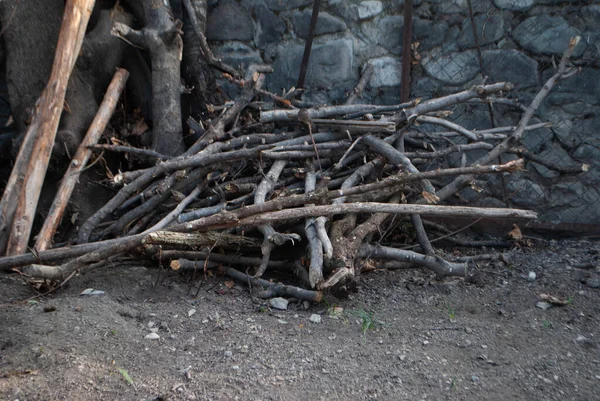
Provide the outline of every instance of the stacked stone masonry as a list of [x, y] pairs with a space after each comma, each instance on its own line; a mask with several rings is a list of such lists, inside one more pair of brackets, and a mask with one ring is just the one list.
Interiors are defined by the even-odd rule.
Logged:
[[[504, 206], [507, 194], [511, 206], [536, 209], [540, 214], [540, 219], [549, 222], [600, 224], [600, 1], [554, 0], [472, 0], [476, 36], [475, 38], [466, 0], [414, 0], [413, 41], [417, 58], [411, 76], [411, 97], [428, 98], [458, 91], [485, 82], [511, 81], [516, 87], [508, 96], [527, 105], [553, 71], [570, 38], [578, 35], [582, 38], [573, 55], [573, 63], [581, 67], [580, 74], [557, 85], [537, 113], [535, 121], [547, 121], [553, 126], [527, 132], [522, 143], [526, 149], [557, 165], [590, 164], [589, 172], [577, 174], [563, 174], [536, 163], [529, 162], [525, 171], [509, 176], [504, 186], [499, 176], [482, 181], [483, 193], [465, 189], [460, 195], [466, 203]], [[322, 0], [307, 76], [305, 100], [314, 104], [339, 103], [356, 84], [367, 64], [374, 65], [374, 73], [361, 100], [366, 103], [389, 104], [399, 103], [403, 24], [403, 1], [357, 0]], [[207, 35], [217, 56], [240, 70], [254, 63], [272, 64], [274, 71], [267, 79], [267, 89], [277, 93], [296, 85], [312, 10], [312, 0], [221, 0], [210, 2]], [[451, 119], [470, 129], [483, 129], [493, 127], [488, 109], [484, 104], [454, 107]], [[495, 125], [516, 124], [520, 115], [515, 109], [499, 105], [494, 108]], [[482, 153], [474, 150], [466, 156], [474, 161]], [[450, 165], [460, 163], [458, 158], [448, 158], [442, 162]], [[477, 43], [481, 48], [482, 68], [478, 57]], [[423, 125], [420, 129], [433, 131], [438, 129]], [[222, 82], [225, 91], [234, 90]]]

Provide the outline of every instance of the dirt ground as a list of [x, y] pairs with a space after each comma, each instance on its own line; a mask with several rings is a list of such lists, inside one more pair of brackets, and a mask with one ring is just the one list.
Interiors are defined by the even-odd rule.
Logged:
[[[325, 303], [308, 306], [291, 300], [287, 310], [270, 309], [252, 299], [243, 285], [232, 284], [222, 277], [208, 277], [192, 288], [186, 278], [142, 267], [98, 270], [73, 279], [66, 288], [51, 297], [18, 303], [34, 294], [14, 276], [0, 275], [0, 400], [444, 400], [597, 400], [600, 387], [600, 268], [600, 241], [540, 241], [532, 248], [513, 250], [507, 266], [479, 264], [477, 279], [470, 282], [458, 279], [436, 281], [428, 272], [416, 270], [377, 271], [362, 275], [358, 293], [345, 300], [328, 299]], [[564, 306], [555, 306], [545, 310], [536, 306], [543, 292], [569, 302]], [[100, 295], [79, 295], [86, 287], [106, 292]], [[154, 330], [160, 339], [145, 338]], [[314, 314], [322, 318], [318, 324], [310, 320]]]

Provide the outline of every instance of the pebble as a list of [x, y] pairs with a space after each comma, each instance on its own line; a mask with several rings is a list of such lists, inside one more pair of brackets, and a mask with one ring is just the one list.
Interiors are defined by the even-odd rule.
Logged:
[[224, 356], [229, 358], [233, 356], [233, 354], [231, 350], [227, 350], [224, 352]]
[[188, 312], [188, 317], [192, 317], [196, 312], [196, 309], [190, 309]]
[[321, 323], [322, 319], [320, 315], [316, 314], [312, 314], [309, 319], [312, 322], [316, 324], [317, 324]]
[[150, 328], [150, 332], [153, 333], [157, 333], [159, 329], [156, 327], [152, 327], [154, 328]]
[[600, 279], [589, 279], [586, 281], [586, 285], [591, 288], [600, 288]]
[[147, 325], [150, 329], [151, 328], [155, 326], [155, 322], [151, 321], [149, 321]]
[[530, 281], [530, 282], [535, 280], [536, 278], [536, 273], [532, 271], [530, 271], [527, 277], [527, 280]]
[[160, 339], [160, 335], [156, 334], [158, 333], [151, 332], [145, 336], [145, 339], [154, 340]]
[[280, 319], [278, 319], [278, 323], [283, 324], [288, 324], [288, 322], [284, 320]]
[[536, 303], [536, 307], [541, 309], [546, 310], [552, 307], [552, 304], [548, 302], [542, 301], [540, 301]]
[[426, 340], [422, 342], [423, 343], [421, 344], [425, 346], [429, 344], [429, 341]]
[[96, 290], [95, 290], [92, 288], [88, 288], [81, 292], [80, 295], [103, 295], [104, 293], [104, 291]]
[[270, 299], [270, 304], [273, 308], [281, 310], [287, 310], [288, 304], [288, 300], [284, 299], [286, 298], [276, 297], [278, 298], [274, 298]]
[[475, 375], [472, 375], [471, 378], [472, 381], [476, 383], [480, 381], [479, 377]]

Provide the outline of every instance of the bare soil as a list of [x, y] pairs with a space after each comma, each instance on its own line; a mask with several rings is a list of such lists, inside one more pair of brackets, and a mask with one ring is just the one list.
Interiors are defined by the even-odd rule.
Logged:
[[[358, 293], [343, 301], [329, 297], [325, 303], [307, 306], [292, 300], [287, 311], [270, 310], [267, 302], [252, 298], [245, 287], [221, 277], [205, 277], [191, 285], [189, 279], [152, 268], [136, 267], [98, 270], [72, 279], [66, 288], [49, 297], [23, 302], [34, 294], [14, 276], [0, 275], [0, 399], [5, 400], [468, 400], [597, 400], [600, 387], [600, 298], [598, 260], [600, 253], [600, 241], [564, 241], [539, 241], [535, 247], [511, 251], [509, 266], [480, 263], [475, 280], [435, 280], [429, 272], [417, 270], [377, 271], [362, 275]], [[567, 305], [544, 310], [535, 306], [543, 292], [568, 301]], [[104, 291], [103, 295], [80, 296], [86, 287]], [[144, 337], [156, 328], [160, 339], [152, 340]], [[322, 317], [320, 324], [309, 320], [314, 313]]]

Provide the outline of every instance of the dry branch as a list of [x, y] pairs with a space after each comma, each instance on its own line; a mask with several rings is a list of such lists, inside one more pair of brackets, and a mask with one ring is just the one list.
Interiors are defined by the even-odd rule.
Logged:
[[35, 213], [63, 108], [67, 85], [81, 47], [87, 26], [95, 1], [91, 0], [69, 0], [66, 5], [51, 73], [48, 83], [39, 100], [31, 123], [28, 128], [6, 187], [0, 206], [0, 255], [6, 250], [7, 255], [21, 254], [26, 251]]
[[320, 302], [323, 298], [323, 293], [320, 291], [311, 291], [292, 286], [274, 283], [263, 279], [255, 278], [232, 268], [225, 269], [225, 273], [231, 277], [243, 282], [252, 287], [264, 287], [265, 290], [257, 292], [255, 295], [262, 298], [269, 298], [277, 296], [286, 296], [295, 298], [301, 300], [305, 300], [315, 302]]
[[86, 165], [92, 152], [88, 148], [99, 140], [115, 109], [118, 100], [127, 80], [129, 73], [123, 69], [119, 69], [115, 74], [109, 86], [105, 96], [94, 119], [91, 124], [84, 139], [80, 145], [65, 174], [49, 212], [46, 220], [38, 236], [35, 247], [37, 251], [42, 251], [47, 249], [52, 243], [52, 238], [61, 220], [73, 190], [79, 179], [79, 175]]

